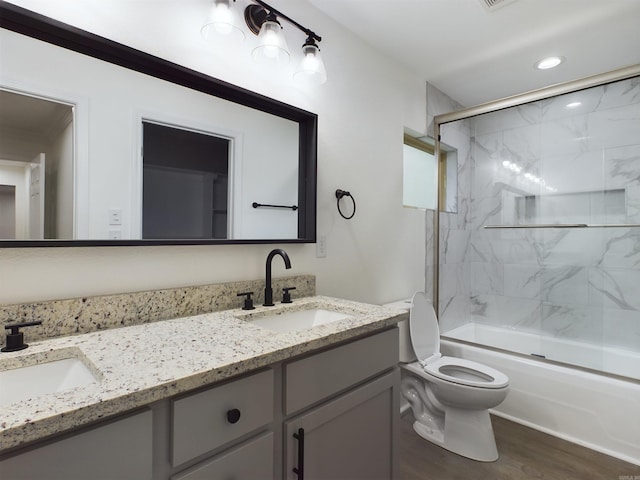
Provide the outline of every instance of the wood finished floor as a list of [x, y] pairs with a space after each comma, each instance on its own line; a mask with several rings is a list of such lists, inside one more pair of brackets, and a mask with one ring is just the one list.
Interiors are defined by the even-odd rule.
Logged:
[[492, 421], [500, 458], [495, 462], [487, 463], [473, 461], [459, 456], [422, 439], [412, 430], [412, 415], [404, 415], [401, 422], [400, 447], [402, 480], [528, 480], [533, 479], [558, 480], [640, 480], [640, 467], [622, 461], [501, 418], [493, 416]]

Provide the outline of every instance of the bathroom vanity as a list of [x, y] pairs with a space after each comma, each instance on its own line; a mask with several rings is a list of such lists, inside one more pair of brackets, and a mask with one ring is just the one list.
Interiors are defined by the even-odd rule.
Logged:
[[[38, 342], [24, 351], [7, 355], [17, 362], [63, 350], [80, 353], [100, 379], [85, 386], [0, 407], [0, 470], [6, 479], [140, 479], [261, 478], [309, 479], [318, 478], [397, 478], [396, 432], [399, 418], [398, 336], [395, 324], [406, 317], [406, 312], [325, 297], [308, 297], [291, 304], [249, 311], [231, 310]], [[258, 319], [320, 308], [347, 316], [313, 327], [279, 333], [251, 322]]]

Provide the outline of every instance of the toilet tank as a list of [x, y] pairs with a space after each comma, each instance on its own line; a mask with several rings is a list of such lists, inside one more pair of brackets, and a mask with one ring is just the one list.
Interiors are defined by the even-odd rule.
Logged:
[[[408, 320], [405, 320], [398, 323], [399, 333], [399, 361], [402, 363], [410, 363], [416, 361], [417, 359], [412, 347]], [[411, 299], [404, 299], [385, 304], [383, 306], [391, 308], [409, 311], [411, 306]]]

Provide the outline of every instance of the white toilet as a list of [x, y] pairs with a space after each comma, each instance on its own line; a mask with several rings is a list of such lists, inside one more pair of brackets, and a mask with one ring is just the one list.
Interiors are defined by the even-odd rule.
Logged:
[[499, 405], [506, 397], [509, 390], [508, 376], [490, 367], [464, 359], [442, 356], [440, 352], [440, 334], [437, 319], [432, 305], [423, 292], [417, 292], [413, 298], [410, 311], [409, 329], [410, 341], [403, 344], [411, 352], [401, 352], [401, 359], [414, 358], [417, 362], [400, 364], [405, 373], [401, 383], [402, 396], [408, 400], [415, 419], [413, 428], [422, 437], [446, 449], [473, 460], [489, 462], [497, 460], [498, 454], [488, 409]]

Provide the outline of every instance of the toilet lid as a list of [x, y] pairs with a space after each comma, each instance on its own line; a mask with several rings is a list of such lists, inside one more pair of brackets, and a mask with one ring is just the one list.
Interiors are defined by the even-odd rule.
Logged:
[[409, 319], [410, 335], [412, 346], [418, 360], [425, 361], [431, 357], [440, 353], [440, 339], [439, 328], [435, 312], [433, 306], [426, 296], [424, 292], [416, 292], [413, 296]]

